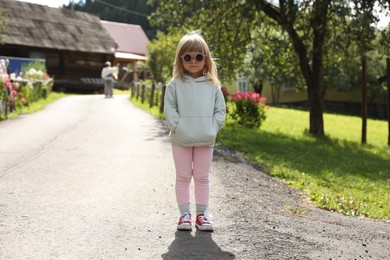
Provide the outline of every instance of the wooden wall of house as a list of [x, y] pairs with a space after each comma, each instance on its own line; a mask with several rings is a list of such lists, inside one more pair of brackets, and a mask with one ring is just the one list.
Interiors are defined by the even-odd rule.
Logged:
[[41, 53], [45, 57], [47, 70], [50, 76], [56, 79], [69, 79], [92, 78], [100, 78], [100, 72], [105, 61], [114, 61], [114, 54], [87, 53], [83, 52], [64, 51], [51, 49], [33, 48], [15, 45], [0, 45], [0, 55], [3, 56], [26, 58], [31, 58], [31, 52]]
[[26, 58], [31, 58], [29, 57], [30, 53], [30, 49], [28, 47], [20, 46], [16, 47], [11, 45], [0, 45], [0, 55], [3, 56], [15, 57]]
[[48, 51], [46, 58], [46, 65], [48, 69], [49, 74], [53, 76], [56, 79], [69, 79], [92, 78], [100, 78], [101, 68], [106, 60], [113, 61], [114, 55], [101, 54], [91, 53], [87, 53], [64, 51]]

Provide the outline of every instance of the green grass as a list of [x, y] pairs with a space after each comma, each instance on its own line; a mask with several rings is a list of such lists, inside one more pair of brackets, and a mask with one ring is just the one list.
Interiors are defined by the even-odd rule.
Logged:
[[28, 107], [24, 107], [22, 111], [18, 111], [13, 113], [8, 114], [8, 118], [15, 118], [19, 116], [19, 114], [27, 114], [32, 113], [39, 110], [43, 109], [46, 105], [62, 97], [66, 96], [66, 94], [57, 92], [51, 92], [47, 98], [46, 99], [42, 99], [36, 102], [31, 103]]
[[151, 109], [149, 103], [146, 99], [145, 102], [142, 104], [140, 97], [138, 100], [134, 98], [129, 100], [138, 107], [142, 109], [147, 111], [155, 117], [157, 118], [164, 119], [165, 117], [163, 113], [162, 115], [159, 111], [159, 107], [157, 106], [153, 106]]
[[[302, 191], [321, 208], [337, 211], [347, 215], [367, 217], [388, 220], [390, 219], [390, 148], [387, 144], [387, 121], [368, 120], [368, 144], [364, 145], [360, 144], [361, 134], [361, 119], [357, 117], [329, 114], [324, 114], [324, 118], [326, 137], [315, 137], [308, 134], [309, 113], [304, 111], [272, 107], [267, 113], [267, 119], [260, 129], [248, 129], [230, 123], [229, 116], [226, 124], [219, 134], [217, 142], [227, 147], [244, 152], [247, 158], [258, 163], [264, 171], [283, 180], [290, 185]], [[162, 118], [156, 106], [150, 111], [148, 103], [143, 104], [133, 99], [132, 101], [136, 106], [149, 111], [155, 116]]]
[[219, 143], [231, 148], [244, 152], [248, 158], [260, 164], [265, 171], [284, 180], [290, 185], [303, 191], [321, 207], [341, 212], [348, 215], [356, 215], [382, 219], [390, 219], [390, 149], [387, 145], [387, 121], [368, 120], [368, 145], [360, 145], [361, 121], [358, 117], [324, 114], [326, 137], [317, 138], [307, 134], [309, 116], [308, 112], [273, 107], [268, 112], [268, 117], [261, 129], [251, 130], [228, 124], [222, 129], [218, 139]]
[[129, 93], [129, 90], [123, 90], [114, 88], [113, 92], [114, 96], [117, 95], [129, 95], [130, 91]]

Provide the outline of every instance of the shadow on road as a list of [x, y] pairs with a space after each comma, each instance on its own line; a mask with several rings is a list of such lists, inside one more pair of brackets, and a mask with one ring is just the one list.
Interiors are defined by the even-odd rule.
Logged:
[[220, 247], [213, 241], [212, 237], [212, 233], [206, 232], [202, 232], [197, 230], [194, 237], [191, 232], [183, 231], [177, 231], [175, 234], [175, 239], [168, 248], [169, 252], [162, 254], [162, 259], [166, 260], [177, 259], [214, 259], [219, 259], [224, 260], [235, 259], [235, 255], [232, 253], [226, 251], [222, 251]]

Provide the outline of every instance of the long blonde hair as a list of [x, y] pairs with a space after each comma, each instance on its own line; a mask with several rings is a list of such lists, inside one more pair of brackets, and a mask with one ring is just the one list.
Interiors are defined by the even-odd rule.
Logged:
[[173, 77], [180, 77], [183, 81], [185, 78], [185, 70], [183, 66], [183, 62], [181, 58], [182, 55], [187, 52], [199, 52], [205, 54], [205, 64], [203, 74], [211, 80], [212, 84], [220, 86], [220, 82], [218, 78], [217, 70], [217, 66], [212, 57], [208, 46], [203, 37], [198, 31], [194, 31], [189, 33], [182, 37], [177, 47], [176, 51], [175, 60], [173, 68]]

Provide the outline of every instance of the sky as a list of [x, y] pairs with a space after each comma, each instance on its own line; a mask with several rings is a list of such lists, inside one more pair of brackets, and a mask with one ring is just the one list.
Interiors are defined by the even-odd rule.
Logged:
[[[27, 0], [19, 0], [17, 1], [27, 2], [44, 5], [52, 7], [62, 7], [63, 4], [69, 4], [69, 2], [74, 2], [76, 3], [80, 1], [76, 0], [78, 1], [72, 0], [74, 1], [68, 0]], [[378, 27], [381, 28], [385, 27], [390, 21], [390, 16], [384, 17], [386, 16], [382, 16], [381, 19], [382, 20], [378, 23]]]

